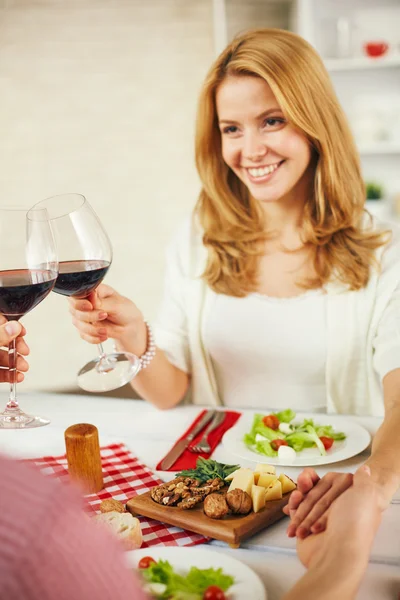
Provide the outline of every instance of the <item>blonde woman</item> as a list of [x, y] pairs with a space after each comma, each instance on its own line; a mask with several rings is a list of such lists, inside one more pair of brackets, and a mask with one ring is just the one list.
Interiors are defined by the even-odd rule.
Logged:
[[[150, 328], [135, 304], [104, 284], [90, 300], [71, 300], [72, 319], [84, 340], [94, 343], [113, 337], [120, 348], [143, 357], [143, 369], [131, 384], [139, 394], [161, 409], [176, 406], [189, 392], [193, 403], [233, 407], [282, 408], [385, 416], [368, 462], [374, 477], [382, 486], [382, 505], [388, 502], [400, 481], [400, 342], [398, 318], [400, 311], [400, 237], [378, 228], [364, 211], [365, 193], [359, 159], [349, 128], [321, 59], [307, 42], [293, 33], [274, 29], [252, 30], [235, 39], [221, 54], [208, 72], [199, 100], [196, 139], [196, 163], [203, 186], [193, 216], [181, 227], [168, 252], [165, 294], [155, 331], [156, 353]], [[347, 480], [329, 488], [329, 501], [350, 484]]]

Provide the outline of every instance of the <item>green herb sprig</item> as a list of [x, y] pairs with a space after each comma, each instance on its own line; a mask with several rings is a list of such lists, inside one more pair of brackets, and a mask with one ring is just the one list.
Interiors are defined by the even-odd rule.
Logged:
[[219, 478], [223, 480], [233, 472], [239, 469], [240, 465], [231, 465], [220, 463], [212, 459], [206, 459], [198, 457], [195, 469], [184, 470], [176, 474], [176, 477], [182, 476], [185, 477], [190, 477], [198, 480], [203, 483], [210, 479]]

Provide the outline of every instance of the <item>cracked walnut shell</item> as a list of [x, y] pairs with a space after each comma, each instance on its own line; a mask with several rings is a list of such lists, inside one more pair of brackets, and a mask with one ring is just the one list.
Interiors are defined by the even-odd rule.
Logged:
[[252, 500], [250, 496], [247, 492], [237, 488], [226, 494], [226, 501], [233, 514], [248, 514], [252, 509]]
[[229, 508], [224, 495], [217, 493], [210, 493], [204, 500], [204, 513], [209, 517], [215, 519], [220, 519], [225, 516], [229, 512]]

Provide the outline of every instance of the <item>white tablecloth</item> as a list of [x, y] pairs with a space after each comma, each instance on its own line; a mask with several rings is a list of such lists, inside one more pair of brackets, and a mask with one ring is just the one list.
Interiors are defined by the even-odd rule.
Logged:
[[[0, 430], [0, 451], [19, 457], [37, 457], [45, 455], [56, 455], [65, 453], [64, 432], [67, 427], [75, 423], [85, 422], [95, 424], [99, 431], [101, 445], [123, 441], [139, 459], [153, 469], [175, 441], [190, 424], [199, 411], [198, 407], [180, 407], [167, 411], [160, 411], [141, 401], [100, 397], [53, 394], [20, 394], [20, 406], [27, 412], [51, 418], [51, 424], [45, 427], [29, 430]], [[264, 581], [268, 594], [268, 600], [278, 600], [304, 572], [295, 552], [295, 541], [286, 537], [287, 518], [246, 541], [239, 550], [232, 550], [221, 542], [215, 541], [210, 544], [238, 558], [255, 570]], [[396, 494], [395, 501], [386, 511], [372, 551], [370, 564], [358, 597], [364, 600], [397, 600], [400, 588], [400, 495]], [[367, 452], [346, 461], [318, 469], [319, 475], [331, 470], [354, 471], [365, 459]], [[213, 454], [213, 458], [227, 463], [238, 462], [245, 466], [245, 461], [234, 458], [220, 445]], [[356, 420], [374, 434], [380, 423], [379, 418], [356, 418]], [[285, 467], [285, 472], [294, 479], [298, 476], [299, 469]], [[172, 473], [157, 472], [162, 479], [172, 478]], [[0, 396], [0, 402], [5, 405], [7, 398], [3, 392]]]

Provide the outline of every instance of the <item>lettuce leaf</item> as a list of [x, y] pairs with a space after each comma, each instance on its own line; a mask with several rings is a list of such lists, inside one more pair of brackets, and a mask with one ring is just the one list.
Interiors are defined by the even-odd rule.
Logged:
[[278, 430], [274, 430], [264, 425], [263, 421], [264, 415], [257, 412], [254, 416], [252, 426], [250, 431], [247, 435], [251, 436], [251, 437], [255, 438], [256, 434], [262, 435], [264, 437], [268, 440], [271, 441], [275, 439], [282, 439], [285, 437], [283, 433]]
[[220, 587], [223, 591], [227, 591], [234, 583], [234, 579], [231, 575], [226, 575], [221, 568], [216, 569], [212, 568], [206, 569], [199, 569], [196, 567], [192, 567], [189, 572], [186, 579], [191, 585], [194, 588], [202, 594], [209, 586], [214, 585]]
[[[244, 435], [243, 440], [247, 447], [252, 451], [271, 457], [277, 456], [277, 452], [272, 449], [270, 442], [276, 439], [284, 439], [285, 435], [281, 432], [265, 426], [262, 420], [265, 415], [260, 413], [254, 415], [252, 426], [250, 432]], [[263, 440], [256, 440], [257, 434], [263, 437]]]
[[176, 573], [171, 565], [168, 561], [160, 560], [158, 562], [150, 564], [149, 568], [139, 571], [147, 583], [163, 583], [166, 587], [165, 592], [155, 597], [164, 600], [168, 599], [181, 600], [201, 600], [206, 589], [210, 586], [214, 585], [219, 587], [224, 591], [228, 590], [234, 583], [234, 579], [232, 576], [225, 574], [221, 568], [217, 569], [212, 568], [206, 569], [191, 568], [186, 576]]
[[287, 409], [273, 414], [278, 418], [280, 422], [289, 423], [296, 417], [296, 413], [291, 409]]
[[255, 451], [259, 453], [270, 457], [274, 457], [278, 455], [277, 451], [273, 450], [269, 441], [265, 439], [264, 443], [263, 441], [259, 441], [255, 443]]
[[318, 436], [319, 437], [326, 436], [338, 441], [342, 440], [346, 438], [346, 435], [342, 432], [335, 432], [332, 426], [315, 425], [315, 429]]
[[305, 425], [305, 431], [299, 431], [297, 430], [293, 433], [287, 436], [286, 437], [286, 441], [297, 453], [305, 448], [310, 447], [317, 446], [321, 455], [327, 455], [323, 444], [319, 438], [314, 427], [309, 424]]
[[297, 432], [297, 431], [293, 433], [286, 436], [286, 440], [289, 446], [290, 446], [297, 452], [299, 452], [306, 448], [310, 448], [316, 445], [315, 444], [314, 437], [307, 432], [301, 432], [303, 431]]

